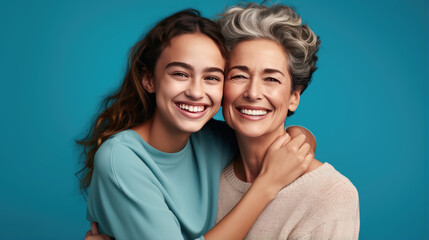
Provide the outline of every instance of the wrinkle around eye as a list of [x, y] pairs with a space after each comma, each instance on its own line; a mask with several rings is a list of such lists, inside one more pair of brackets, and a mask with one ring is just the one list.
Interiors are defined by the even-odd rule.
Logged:
[[243, 75], [234, 75], [229, 78], [231, 79], [249, 79]]
[[279, 79], [271, 77], [268, 77], [264, 79], [269, 82], [275, 82], [281, 84], [282, 83]]

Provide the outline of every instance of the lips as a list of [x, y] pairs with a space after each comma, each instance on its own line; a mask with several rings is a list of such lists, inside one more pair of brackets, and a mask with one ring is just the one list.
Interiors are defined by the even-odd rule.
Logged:
[[199, 112], [203, 112], [205, 110], [205, 106], [203, 105], [194, 106], [196, 105], [189, 105], [181, 103], [182, 104], [176, 104], [180, 109], [195, 113]]
[[235, 109], [239, 112], [239, 115], [246, 119], [253, 120], [260, 120], [266, 117], [271, 111], [271, 110], [262, 107], [250, 106], [240, 106]]
[[186, 111], [197, 113], [195, 112], [201, 112], [205, 110], [203, 109], [207, 108], [203, 105], [197, 106], [189, 105], [181, 103], [182, 104], [178, 104], [178, 107], [183, 110], [187, 110]]
[[201, 104], [202, 103], [198, 104], [192, 103], [192, 104], [181, 102], [176, 102], [175, 104], [177, 108], [178, 111], [185, 117], [189, 119], [199, 119], [205, 116], [208, 111], [209, 107], [209, 105]]
[[266, 110], [261, 110], [245, 109], [239, 109], [240, 112], [246, 115], [253, 116], [260, 116], [265, 115], [269, 112]]

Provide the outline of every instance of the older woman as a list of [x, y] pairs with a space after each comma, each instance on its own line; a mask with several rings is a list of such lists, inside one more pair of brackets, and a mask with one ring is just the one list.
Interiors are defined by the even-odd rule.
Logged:
[[[221, 174], [217, 221], [221, 220], [239, 201], [243, 197], [262, 170], [264, 156], [274, 140], [285, 132], [284, 125], [287, 116], [292, 114], [298, 107], [300, 96], [309, 84], [317, 59], [316, 53], [320, 43], [318, 38], [308, 26], [302, 23], [299, 15], [289, 7], [280, 5], [264, 6], [251, 4], [244, 7], [234, 7], [225, 12], [218, 21], [222, 28], [230, 53], [224, 89], [223, 112], [225, 120], [235, 131], [241, 155], [225, 168]], [[359, 207], [357, 190], [349, 180], [338, 172], [328, 163], [322, 163], [314, 159], [305, 174], [279, 192], [276, 197], [264, 210], [247, 235], [247, 239], [357, 239], [359, 230]]]

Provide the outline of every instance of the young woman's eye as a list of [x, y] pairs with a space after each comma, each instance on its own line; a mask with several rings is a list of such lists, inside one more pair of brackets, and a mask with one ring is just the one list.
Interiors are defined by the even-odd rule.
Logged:
[[185, 78], [189, 76], [185, 73], [181, 72], [173, 72], [171, 75]]
[[278, 79], [270, 77], [268, 77], [264, 79], [267, 81], [272, 82], [282, 83], [278, 80]]
[[221, 79], [219, 77], [215, 76], [208, 76], [204, 79], [212, 81], [220, 81]]

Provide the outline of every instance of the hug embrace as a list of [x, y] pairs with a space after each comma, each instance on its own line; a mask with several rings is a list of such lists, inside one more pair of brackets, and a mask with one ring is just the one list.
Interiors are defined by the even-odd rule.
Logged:
[[[214, 22], [201, 16], [197, 10], [183, 10], [162, 20], [145, 35], [131, 50], [126, 75], [118, 91], [107, 98], [87, 137], [78, 142], [83, 146], [86, 158], [85, 165], [81, 172], [83, 190], [89, 189], [87, 217], [93, 229], [87, 233], [85, 239], [347, 239], [359, 239], [359, 203], [357, 189], [329, 163], [323, 163], [315, 159], [316, 142], [313, 135], [303, 127], [284, 128], [285, 119], [295, 112], [316, 68], [319, 38], [292, 8], [282, 5], [247, 4], [234, 6], [222, 13]], [[212, 119], [221, 106], [225, 122]]]

